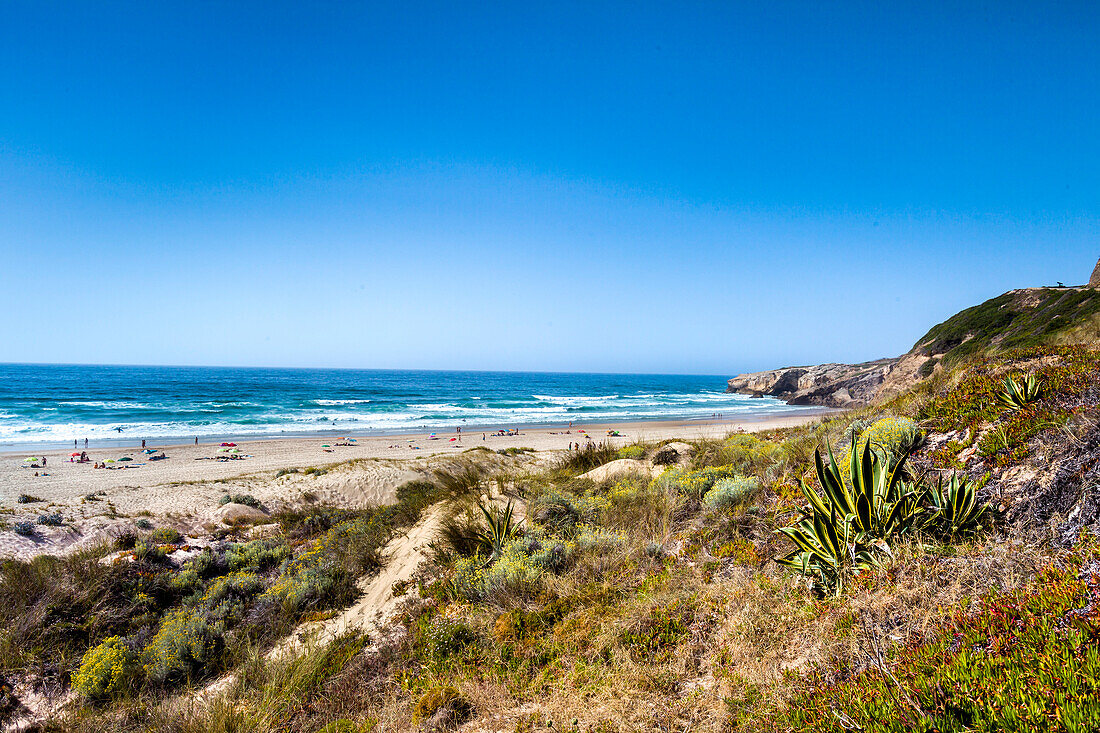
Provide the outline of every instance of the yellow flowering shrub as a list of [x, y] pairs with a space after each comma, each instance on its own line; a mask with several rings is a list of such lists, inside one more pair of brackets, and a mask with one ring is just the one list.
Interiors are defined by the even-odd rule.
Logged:
[[221, 648], [223, 639], [220, 629], [211, 626], [204, 618], [188, 609], [182, 609], [166, 614], [157, 633], [146, 647], [143, 653], [145, 672], [149, 679], [159, 683], [169, 679], [189, 677], [215, 659]]
[[653, 481], [651, 486], [660, 488], [684, 495], [700, 499], [721, 479], [726, 478], [738, 477], [739, 473], [736, 466], [728, 466], [709, 467], [692, 471], [676, 467], [668, 469]]
[[134, 682], [140, 669], [137, 654], [127, 646], [121, 637], [113, 636], [106, 639], [97, 646], [90, 649], [84, 654], [80, 668], [72, 676], [72, 686], [87, 698], [98, 700], [116, 696], [127, 690]]

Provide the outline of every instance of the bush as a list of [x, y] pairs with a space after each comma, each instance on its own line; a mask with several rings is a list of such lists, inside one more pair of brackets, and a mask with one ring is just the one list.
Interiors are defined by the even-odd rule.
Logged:
[[644, 458], [646, 453], [645, 447], [640, 445], [628, 445], [619, 449], [616, 455], [620, 459], [632, 459], [639, 460]]
[[204, 579], [211, 576], [221, 569], [214, 553], [207, 549], [186, 563], [181, 570], [171, 581], [171, 586], [177, 591], [186, 595], [202, 589]]
[[42, 502], [43, 499], [29, 494], [21, 493], [17, 499], [17, 503], [23, 504], [28, 503], [33, 503]]
[[283, 543], [261, 540], [256, 540], [243, 544], [231, 544], [226, 552], [226, 560], [231, 570], [250, 569], [263, 569], [277, 565], [289, 557], [291, 553], [290, 547]]
[[263, 581], [254, 573], [239, 571], [231, 573], [212, 582], [209, 588], [197, 602], [204, 612], [203, 618], [227, 627], [235, 625], [244, 618], [250, 600], [265, 588]]
[[758, 486], [756, 478], [738, 476], [723, 478], [717, 481], [714, 485], [703, 497], [703, 505], [711, 509], [724, 509], [742, 504], [754, 494]]
[[924, 437], [922, 433], [915, 422], [909, 418], [885, 417], [876, 421], [860, 435], [860, 445], [869, 442], [873, 448], [885, 452], [892, 460], [901, 455], [907, 455], [920, 445]]
[[217, 658], [224, 644], [222, 634], [208, 623], [205, 618], [191, 613], [190, 609], [182, 609], [171, 613], [165, 618], [156, 634], [143, 653], [144, 669], [149, 679], [155, 682], [165, 682], [170, 680], [189, 679], [208, 669]]
[[477, 641], [477, 635], [470, 627], [461, 622], [437, 616], [428, 626], [423, 635], [423, 642], [430, 656], [437, 660], [444, 660], [448, 657], [459, 653]]
[[37, 519], [37, 524], [56, 527], [63, 526], [64, 522], [63, 516], [59, 513], [47, 514], [39, 515]]
[[675, 449], [671, 447], [666, 446], [658, 449], [654, 455], [652, 461], [654, 465], [674, 465], [678, 463], [680, 458], [679, 452]]
[[154, 527], [153, 523], [150, 520], [142, 518], [135, 521], [135, 527], [142, 530], [152, 530]]
[[433, 688], [421, 696], [413, 710], [412, 718], [414, 723], [422, 723], [429, 727], [442, 727], [448, 725], [457, 725], [468, 719], [472, 711], [472, 706], [466, 699], [462, 697], [454, 687], [447, 686]]
[[240, 504], [254, 508], [261, 508], [261, 503], [256, 498], [249, 494], [225, 494], [219, 502], [219, 506], [231, 503]]
[[134, 546], [133, 551], [134, 559], [140, 562], [158, 563], [164, 561], [166, 557], [164, 550], [155, 545], [151, 545], [143, 540], [137, 542]]
[[685, 496], [699, 500], [720, 480], [724, 478], [740, 478], [735, 466], [721, 466], [705, 468], [693, 471], [687, 471], [677, 468], [668, 469], [653, 482], [658, 486], [663, 487]]
[[136, 682], [141, 671], [138, 656], [119, 636], [112, 636], [87, 651], [77, 672], [72, 675], [72, 686], [88, 699], [99, 700], [115, 697], [131, 689]]
[[36, 536], [37, 530], [34, 524], [29, 521], [20, 521], [12, 525], [12, 528], [15, 533], [27, 537], [31, 537]]
[[183, 538], [180, 532], [173, 528], [163, 527], [152, 531], [147, 537], [147, 541], [160, 545], [168, 544], [175, 545], [180, 543]]

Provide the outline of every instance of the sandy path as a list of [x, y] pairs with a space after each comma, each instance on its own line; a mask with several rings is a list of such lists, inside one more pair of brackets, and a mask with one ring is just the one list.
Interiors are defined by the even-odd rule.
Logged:
[[384, 567], [378, 574], [359, 579], [361, 595], [354, 605], [329, 620], [303, 624], [271, 651], [270, 658], [278, 658], [299, 651], [305, 643], [326, 643], [350, 631], [370, 631], [382, 628], [402, 599], [393, 595], [392, 587], [396, 582], [409, 580], [425, 558], [426, 547], [436, 536], [447, 511], [443, 503], [431, 507], [412, 529], [391, 541], [384, 550]]

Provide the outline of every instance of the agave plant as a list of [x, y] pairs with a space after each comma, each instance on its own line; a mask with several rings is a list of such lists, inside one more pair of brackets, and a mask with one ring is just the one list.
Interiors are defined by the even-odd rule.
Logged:
[[947, 482], [940, 476], [931, 493], [934, 509], [932, 520], [945, 533], [952, 536], [970, 531], [977, 527], [988, 508], [987, 504], [978, 502], [977, 493], [966, 475], [953, 474]]
[[510, 500], [506, 507], [488, 507], [483, 503], [478, 505], [486, 522], [486, 527], [474, 533], [473, 538], [479, 547], [479, 552], [487, 556], [489, 562], [496, 560], [503, 552], [505, 545], [512, 539], [521, 534], [520, 523], [513, 522], [514, 510], [514, 504]]
[[903, 480], [906, 460], [911, 449], [904, 450], [898, 457], [887, 457], [872, 448], [868, 441], [860, 452], [854, 438], [849, 455], [848, 477], [849, 481], [845, 481], [830, 446], [828, 450], [829, 462], [825, 465], [819, 451], [815, 451], [816, 473], [825, 495], [819, 494], [803, 481], [802, 490], [814, 511], [826, 515], [834, 511], [841, 516], [852, 515], [855, 529], [873, 539], [887, 540], [895, 534], [906, 531], [915, 526], [922, 511], [921, 502], [924, 491], [923, 486]]
[[810, 517], [805, 517], [796, 525], [777, 530], [793, 541], [797, 549], [780, 558], [775, 558], [777, 563], [790, 567], [810, 579], [814, 590], [824, 595], [829, 592], [839, 595], [843, 592], [847, 577], [873, 567], [876, 563], [874, 547], [861, 539], [863, 535], [852, 528], [852, 515], [838, 516], [834, 507], [829, 515], [825, 515], [815, 506]]
[[905, 461], [911, 448], [892, 459], [873, 449], [868, 441], [860, 452], [853, 436], [846, 482], [829, 445], [827, 466], [819, 451], [815, 451], [816, 472], [823, 491], [821, 495], [803, 481], [800, 486], [809, 503], [798, 524], [777, 530], [795, 542], [796, 549], [775, 561], [809, 577], [817, 590], [841, 593], [848, 577], [876, 565], [876, 555], [890, 553], [887, 539], [916, 526], [922, 513], [923, 486], [910, 484], [902, 479]]
[[1029, 374], [1018, 382], [1014, 377], [1005, 378], [1002, 382], [1003, 390], [997, 394], [998, 401], [1012, 410], [1018, 410], [1039, 398], [1042, 383], [1033, 374]]

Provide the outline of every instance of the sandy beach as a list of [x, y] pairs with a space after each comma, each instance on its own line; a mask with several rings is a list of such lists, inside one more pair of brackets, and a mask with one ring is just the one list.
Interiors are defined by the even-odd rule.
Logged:
[[[71, 449], [44, 451], [10, 451], [0, 454], [0, 510], [7, 525], [0, 533], [0, 556], [28, 557], [36, 554], [64, 552], [102, 540], [144, 518], [158, 526], [171, 526], [185, 533], [210, 531], [224, 520], [218, 501], [227, 494], [248, 494], [261, 501], [267, 513], [313, 501], [349, 507], [391, 502], [398, 485], [429, 474], [433, 466], [482, 445], [493, 451], [521, 447], [535, 450], [519, 459], [536, 467], [577, 442], [608, 440], [618, 446], [640, 441], [721, 437], [738, 430], [754, 431], [791, 426], [816, 419], [821, 413], [810, 410], [802, 414], [754, 420], [702, 420], [578, 425], [572, 428], [522, 428], [518, 435], [501, 436], [483, 432], [441, 433], [434, 439], [427, 434], [355, 437], [352, 444], [335, 436], [236, 441], [237, 454], [223, 452], [219, 443], [148, 446], [163, 450], [165, 460], [152, 461], [137, 447], [110, 447], [88, 450], [89, 463], [70, 462]], [[62, 516], [64, 527], [36, 525], [36, 537], [22, 537], [11, 528], [17, 523], [56, 513]], [[45, 455], [45, 468], [33, 466], [25, 458]], [[92, 465], [109, 459], [113, 468], [97, 469]], [[618, 431], [620, 436], [608, 437], [608, 430]], [[241, 455], [233, 461], [218, 457]], [[34, 501], [19, 502], [23, 494]]]

